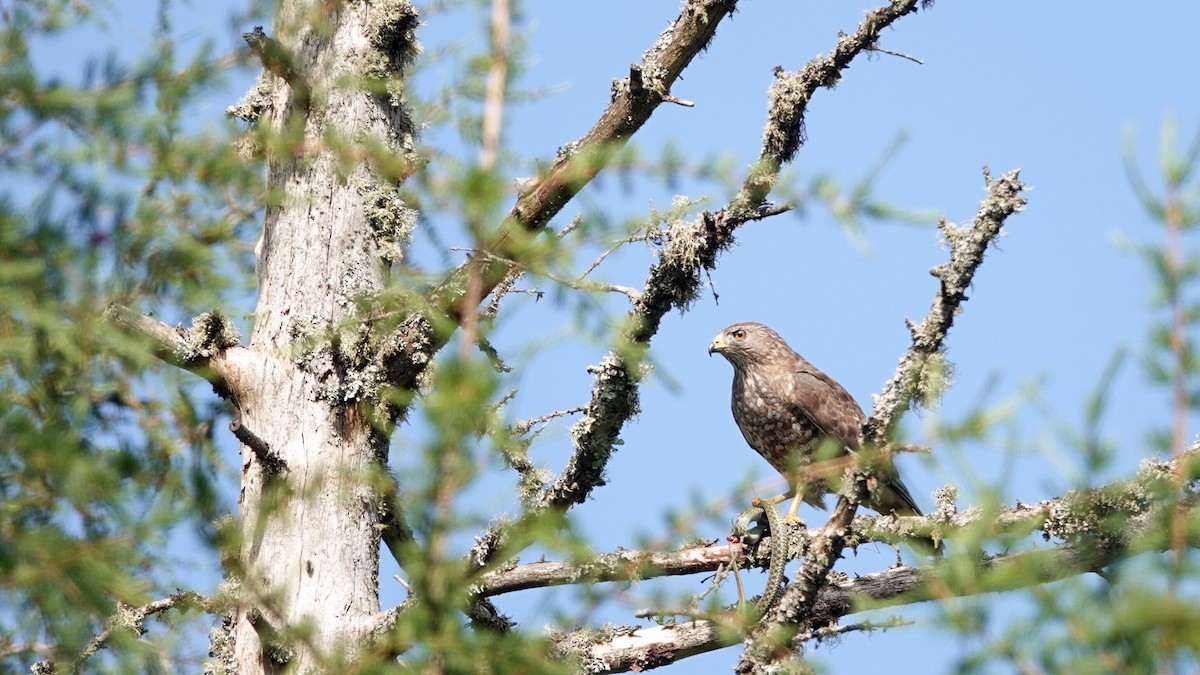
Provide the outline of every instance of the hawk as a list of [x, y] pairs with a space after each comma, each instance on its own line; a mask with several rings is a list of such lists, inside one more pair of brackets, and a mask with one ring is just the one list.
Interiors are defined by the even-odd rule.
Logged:
[[[744, 322], [734, 324], [720, 331], [709, 345], [709, 354], [720, 353], [734, 368], [731, 405], [734, 418], [747, 443], [785, 477], [791, 490], [780, 499], [796, 494], [787, 516], [793, 520], [801, 500], [824, 509], [824, 495], [833, 491], [824, 479], [811, 469], [817, 459], [834, 459], [859, 449], [861, 429], [866, 420], [863, 410], [845, 388], [794, 351], [775, 331], [760, 323]], [[921, 515], [921, 511], [889, 460], [883, 458], [873, 472], [865, 505], [882, 514]], [[831, 449], [830, 457], [817, 457], [818, 449]], [[825, 474], [840, 474], [840, 469]]]

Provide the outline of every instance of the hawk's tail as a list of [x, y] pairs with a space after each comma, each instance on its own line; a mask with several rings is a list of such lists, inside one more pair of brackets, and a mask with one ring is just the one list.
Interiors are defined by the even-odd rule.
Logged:
[[[865, 505], [882, 514], [893, 514], [897, 516], [923, 516], [922, 512], [908, 489], [896, 474], [878, 477], [878, 482], [871, 486], [870, 499]], [[940, 542], [928, 536], [919, 536], [911, 540], [921, 548], [926, 548], [932, 553], [940, 556], [942, 551]]]

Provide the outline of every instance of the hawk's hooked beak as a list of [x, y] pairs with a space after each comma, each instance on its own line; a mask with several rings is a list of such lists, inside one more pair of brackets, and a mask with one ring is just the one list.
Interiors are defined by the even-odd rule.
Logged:
[[721, 335], [718, 335], [713, 339], [708, 348], [708, 353], [710, 357], [715, 353], [719, 353], [725, 345]]

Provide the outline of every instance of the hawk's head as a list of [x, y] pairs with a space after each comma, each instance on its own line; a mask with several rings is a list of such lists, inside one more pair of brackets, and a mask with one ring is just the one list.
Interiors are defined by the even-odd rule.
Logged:
[[724, 357], [736, 368], [743, 368], [753, 364], [765, 362], [789, 355], [791, 351], [784, 340], [775, 331], [764, 325], [753, 322], [743, 322], [733, 324], [721, 330], [710, 343], [709, 354], [718, 353]]

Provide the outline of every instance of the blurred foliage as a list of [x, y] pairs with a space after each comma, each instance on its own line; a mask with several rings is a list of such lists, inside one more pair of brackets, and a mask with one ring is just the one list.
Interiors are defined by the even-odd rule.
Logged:
[[[66, 46], [104, 23], [108, 10], [91, 2], [11, 3], [0, 31], [0, 312], [0, 620], [0, 654], [4, 668], [48, 657], [69, 661], [101, 629], [119, 602], [136, 606], [163, 595], [188, 576], [192, 562], [179, 560], [169, 546], [211, 536], [211, 520], [231, 507], [212, 433], [224, 410], [197, 380], [160, 365], [101, 319], [111, 301], [153, 310], [168, 321], [216, 306], [249, 308], [246, 290], [251, 266], [246, 228], [254, 214], [260, 171], [234, 154], [231, 125], [197, 126], [188, 113], [238, 63], [203, 43], [189, 53], [178, 52], [165, 11], [159, 16], [153, 53], [132, 64], [116, 53], [87, 62], [82, 77], [62, 75], [39, 66], [39, 54]], [[123, 651], [110, 665], [127, 673], [161, 657], [152, 648]]]

